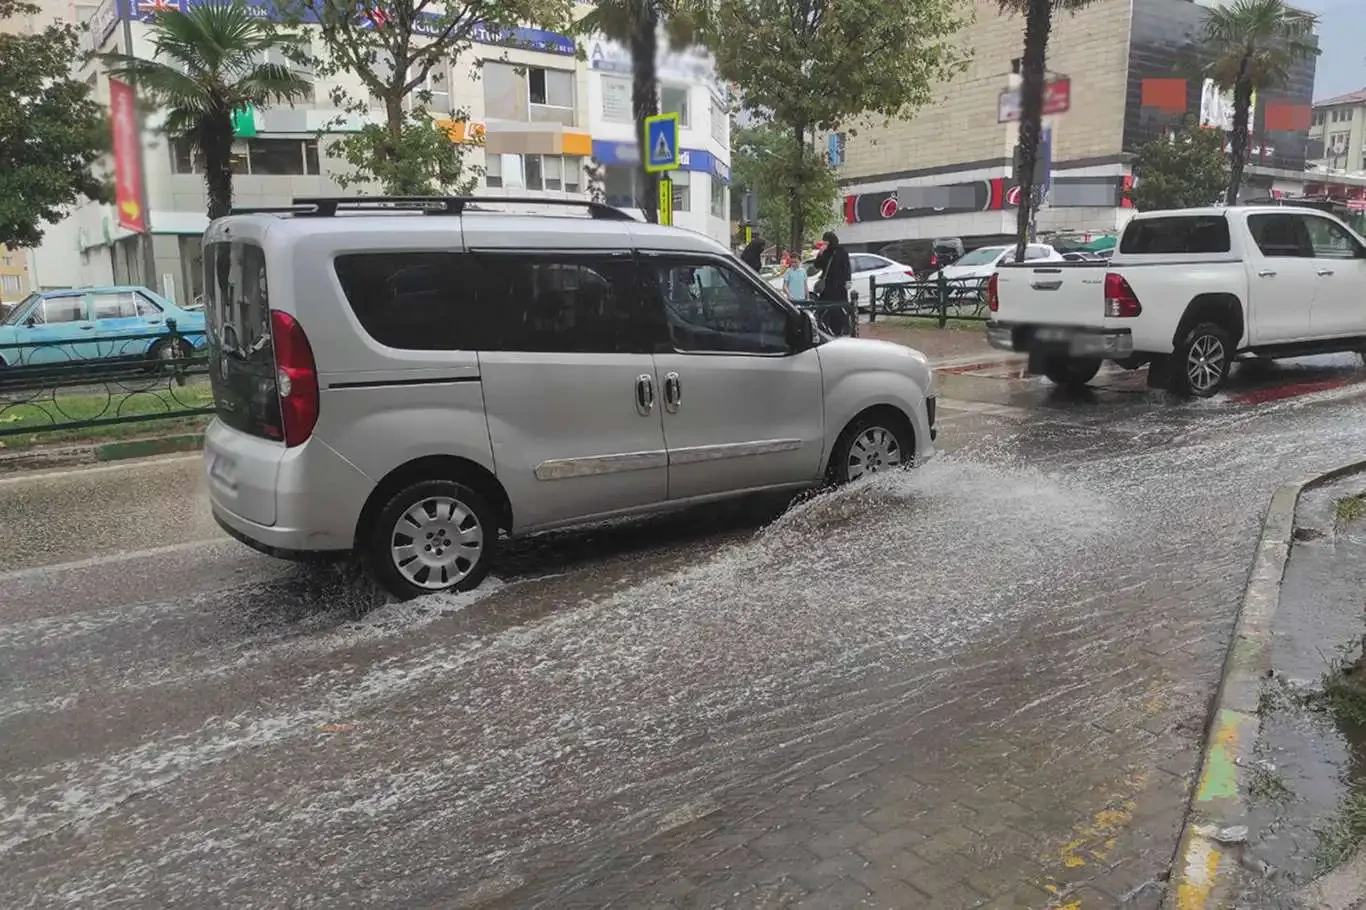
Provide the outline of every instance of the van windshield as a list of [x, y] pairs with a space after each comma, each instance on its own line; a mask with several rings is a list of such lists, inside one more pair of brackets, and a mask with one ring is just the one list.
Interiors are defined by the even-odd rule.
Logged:
[[206, 244], [204, 255], [204, 307], [208, 341], [210, 374], [218, 420], [242, 432], [274, 440], [283, 440], [282, 422], [276, 384], [276, 368], [273, 349], [265, 257], [261, 248], [253, 244], [237, 241]]

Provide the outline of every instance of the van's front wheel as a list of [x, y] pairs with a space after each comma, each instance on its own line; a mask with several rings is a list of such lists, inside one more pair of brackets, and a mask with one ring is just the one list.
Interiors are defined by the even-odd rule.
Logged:
[[429, 480], [410, 485], [393, 496], [378, 513], [369, 537], [367, 557], [378, 582], [393, 595], [405, 600], [426, 594], [473, 589], [486, 577], [497, 541], [497, 523], [494, 511], [477, 491], [452, 480]]

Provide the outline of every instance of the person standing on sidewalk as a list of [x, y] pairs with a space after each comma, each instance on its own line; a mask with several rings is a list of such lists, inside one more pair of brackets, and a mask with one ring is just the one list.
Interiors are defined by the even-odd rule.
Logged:
[[796, 304], [805, 304], [808, 300], [808, 294], [807, 273], [800, 263], [789, 253], [784, 256], [783, 284], [787, 299]]
[[[840, 243], [837, 234], [828, 230], [823, 236], [825, 245], [816, 258], [815, 265], [822, 278], [817, 290], [817, 301], [827, 304], [848, 304], [848, 284], [852, 277], [849, 253]], [[822, 320], [832, 333], [837, 336], [853, 334], [849, 314], [844, 306], [828, 306], [823, 308]]]

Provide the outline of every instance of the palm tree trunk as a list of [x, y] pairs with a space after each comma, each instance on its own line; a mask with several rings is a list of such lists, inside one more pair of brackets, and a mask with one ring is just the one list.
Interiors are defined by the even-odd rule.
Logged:
[[644, 198], [639, 201], [647, 222], [658, 222], [658, 176], [645, 170], [649, 152], [645, 128], [645, 119], [658, 113], [658, 93], [656, 77], [656, 62], [658, 14], [653, 1], [638, 2], [640, 7], [630, 42], [633, 78], [633, 112], [640, 152], [639, 166], [643, 181]]
[[232, 211], [233, 177], [231, 166], [231, 147], [233, 140], [231, 114], [227, 111], [208, 115], [201, 123], [198, 137], [205, 160], [205, 181], [208, 199], [207, 215], [210, 220], [226, 216]]
[[1234, 87], [1234, 112], [1230, 142], [1231, 148], [1229, 186], [1226, 196], [1226, 204], [1231, 206], [1237, 204], [1243, 172], [1247, 158], [1252, 85], [1241, 76], [1246, 68], [1246, 60], [1240, 68], [1240, 77]]
[[1020, 200], [1017, 212], [1017, 238], [1016, 261], [1024, 261], [1025, 248], [1029, 240], [1034, 187], [1033, 183], [1041, 131], [1042, 111], [1046, 77], [1046, 56], [1048, 40], [1051, 28], [1052, 0], [1029, 0], [1026, 17], [1025, 43], [1021, 66], [1021, 116], [1019, 128], [1019, 173], [1015, 174], [1020, 187]]

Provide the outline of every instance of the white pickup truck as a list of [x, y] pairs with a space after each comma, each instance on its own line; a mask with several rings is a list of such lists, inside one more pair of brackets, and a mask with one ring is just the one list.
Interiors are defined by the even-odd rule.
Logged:
[[1030, 354], [1030, 370], [1064, 386], [1084, 386], [1107, 358], [1130, 370], [1149, 364], [1149, 384], [1204, 398], [1219, 392], [1236, 357], [1274, 358], [1343, 351], [1366, 352], [1366, 241], [1337, 219], [1316, 209], [1279, 206], [1163, 210], [1137, 215], [1127, 224], [1111, 262], [1057, 262], [1002, 265], [989, 280], [987, 338], [994, 347]]

